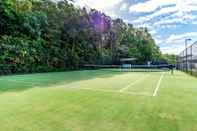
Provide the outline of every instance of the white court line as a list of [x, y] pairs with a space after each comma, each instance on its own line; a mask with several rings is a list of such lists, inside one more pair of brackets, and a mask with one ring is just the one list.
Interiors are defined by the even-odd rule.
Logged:
[[133, 92], [122, 92], [110, 90], [100, 89], [84, 88], [77, 88], [80, 90], [87, 90], [101, 92], [115, 93], [122, 94], [126, 94], [135, 95], [148, 96], [153, 96], [149, 94], [150, 93], [144, 92], [139, 92], [141, 93]]
[[133, 82], [129, 84], [125, 87], [119, 90], [119, 92], [122, 92], [126, 90], [130, 87], [142, 81], [150, 75], [147, 75], [147, 76], [140, 78]]
[[163, 71], [162, 76], [161, 74], [159, 81], [158, 79], [157, 85], [154, 91], [153, 96], [156, 96], [161, 84], [163, 78], [165, 73]]

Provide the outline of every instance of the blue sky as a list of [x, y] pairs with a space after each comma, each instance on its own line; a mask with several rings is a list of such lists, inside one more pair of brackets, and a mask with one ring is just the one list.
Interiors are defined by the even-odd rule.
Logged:
[[76, 6], [83, 7], [83, 6], [96, 9], [101, 11], [105, 13], [113, 18], [122, 18], [125, 22], [130, 23], [137, 27], [147, 27], [154, 38], [157, 44], [160, 48], [163, 53], [170, 53], [177, 54], [184, 49], [184, 42], [186, 38], [190, 38], [193, 40], [188, 44], [191, 44], [197, 40], [197, 0], [76, 0]]

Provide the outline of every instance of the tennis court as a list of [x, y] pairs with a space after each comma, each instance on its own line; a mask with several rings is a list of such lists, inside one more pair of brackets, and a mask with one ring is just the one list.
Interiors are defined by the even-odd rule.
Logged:
[[4, 76], [0, 77], [0, 130], [13, 131], [35, 131], [52, 131], [56, 130], [61, 131], [85, 131], [89, 130], [94, 131], [121, 131], [119, 130], [129, 131], [193, 131], [197, 130], [197, 107], [196, 103], [197, 97], [197, 79], [182, 72], [176, 71], [173, 76], [169, 71], [147, 72], [138, 72], [103, 70], [85, 70], [81, 71], [75, 71], [51, 73], [45, 73], [25, 75]]
[[[112, 77], [105, 79], [107, 78], [98, 78], [87, 80], [82, 81], [73, 83], [67, 86], [73, 89], [80, 90], [100, 91], [101, 92], [124, 93], [136, 95], [143, 95], [155, 96], [159, 90], [159, 89], [161, 85], [162, 78], [165, 74], [167, 72], [150, 72], [148, 73], [136, 72], [125, 73], [116, 75], [115, 75]], [[146, 86], [143, 85], [145, 84]]]

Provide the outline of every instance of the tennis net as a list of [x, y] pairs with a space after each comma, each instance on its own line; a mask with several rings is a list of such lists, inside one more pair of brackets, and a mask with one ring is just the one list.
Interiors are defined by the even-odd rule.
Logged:
[[134, 65], [128, 64], [124, 64], [122, 65], [84, 65], [85, 69], [98, 69], [105, 70], [116, 71], [131, 72], [163, 72], [172, 70], [175, 67], [172, 65]]

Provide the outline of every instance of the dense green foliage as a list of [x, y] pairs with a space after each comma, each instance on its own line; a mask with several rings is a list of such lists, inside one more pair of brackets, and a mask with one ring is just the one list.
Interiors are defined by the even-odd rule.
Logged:
[[76, 8], [69, 2], [67, 0], [56, 2], [49, 0], [1, 0], [0, 3], [0, 62], [0, 68], [6, 66], [11, 67], [2, 73], [31, 72], [38, 72], [59, 70], [66, 69], [78, 69], [85, 64], [118, 64], [121, 57], [134, 57], [138, 59], [137, 63], [145, 63], [148, 61], [158, 61], [161, 56], [159, 49], [156, 45], [150, 34], [148, 32], [146, 28], [134, 28], [132, 25], [124, 23], [122, 19], [116, 19], [114, 20], [102, 13], [94, 9], [89, 10]]
[[172, 64], [176, 64], [176, 58], [177, 56], [176, 55], [168, 54], [164, 54], [162, 55], [166, 62]]

